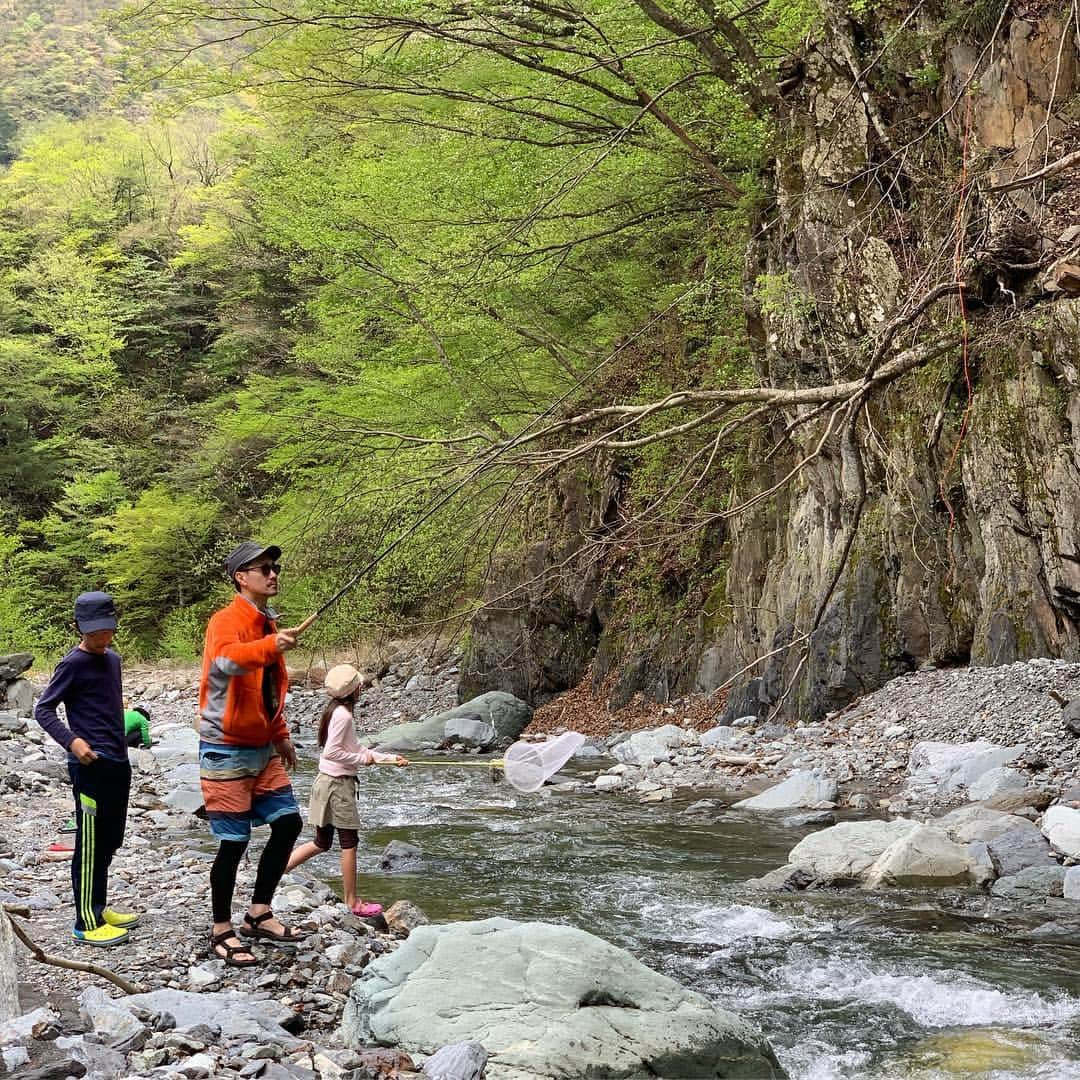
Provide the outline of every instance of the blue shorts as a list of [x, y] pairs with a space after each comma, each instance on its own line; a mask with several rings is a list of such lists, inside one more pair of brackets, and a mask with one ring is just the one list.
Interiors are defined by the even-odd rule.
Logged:
[[259, 747], [245, 747], [200, 741], [200, 782], [208, 820], [214, 836], [221, 840], [244, 842], [250, 840], [251, 827], [270, 823], [287, 814], [299, 812], [288, 776], [272, 744]]

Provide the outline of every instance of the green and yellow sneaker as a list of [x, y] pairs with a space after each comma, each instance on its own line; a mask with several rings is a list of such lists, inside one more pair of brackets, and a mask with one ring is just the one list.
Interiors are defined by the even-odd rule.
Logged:
[[106, 924], [91, 930], [73, 930], [73, 939], [79, 943], [100, 947], [107, 947], [121, 944], [127, 941], [129, 937], [128, 930]]
[[140, 920], [140, 914], [133, 912], [128, 912], [120, 911], [110, 908], [105, 908], [102, 915], [104, 922], [109, 926], [122, 929], [130, 929], [138, 925]]

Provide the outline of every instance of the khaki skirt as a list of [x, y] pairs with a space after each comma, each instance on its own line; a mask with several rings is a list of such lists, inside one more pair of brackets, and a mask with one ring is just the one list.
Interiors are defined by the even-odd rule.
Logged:
[[313, 784], [310, 797], [309, 824], [313, 826], [322, 826], [331, 825], [337, 828], [358, 830], [362, 827], [356, 799], [356, 778], [352, 776], [333, 777], [319, 772]]

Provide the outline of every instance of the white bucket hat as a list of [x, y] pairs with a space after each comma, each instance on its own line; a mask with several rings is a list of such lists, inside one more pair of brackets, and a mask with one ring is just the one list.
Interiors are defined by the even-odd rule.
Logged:
[[327, 673], [324, 679], [324, 688], [331, 697], [342, 699], [347, 698], [359, 688], [363, 680], [361, 673], [353, 666], [349, 664], [343, 664], [332, 667]]

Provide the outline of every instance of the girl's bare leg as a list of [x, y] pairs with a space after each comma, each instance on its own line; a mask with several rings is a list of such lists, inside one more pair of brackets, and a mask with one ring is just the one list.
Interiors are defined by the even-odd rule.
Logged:
[[323, 851], [316, 843], [310, 841], [299, 846], [293, 850], [289, 858], [286, 868], [286, 872], [290, 871], [301, 864]]
[[345, 905], [351, 909], [357, 900], [356, 889], [356, 873], [357, 865], [356, 848], [350, 848], [341, 850], [341, 864], [344, 898]]

